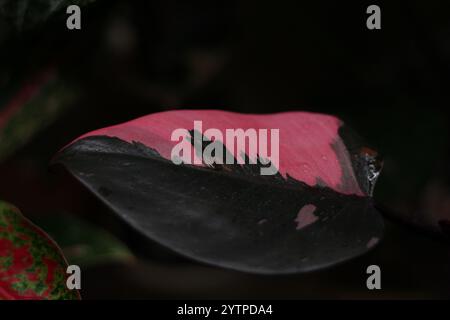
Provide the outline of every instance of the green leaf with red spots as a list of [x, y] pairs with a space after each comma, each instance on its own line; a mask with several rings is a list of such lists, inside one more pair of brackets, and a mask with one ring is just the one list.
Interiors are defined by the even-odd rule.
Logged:
[[57, 245], [41, 230], [23, 216], [18, 209], [4, 202], [0, 202], [0, 299], [79, 299], [79, 293], [75, 290], [69, 290], [66, 285], [67, 276], [66, 272], [67, 263]]

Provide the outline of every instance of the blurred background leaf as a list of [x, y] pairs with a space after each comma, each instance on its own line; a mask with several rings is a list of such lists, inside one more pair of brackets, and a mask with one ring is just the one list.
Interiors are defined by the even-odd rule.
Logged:
[[39, 225], [45, 229], [59, 245], [69, 263], [79, 265], [82, 269], [100, 264], [123, 262], [124, 263], [133, 261], [134, 257], [127, 247], [115, 237], [105, 230], [75, 216], [66, 214], [54, 215], [47, 216], [38, 220]]
[[[68, 80], [61, 66], [66, 64], [73, 34], [68, 33], [65, 25], [66, 7], [73, 4], [84, 6], [95, 2], [95, 0], [22, 0], [18, 1], [10, 0], [0, 0], [0, 162], [29, 141], [41, 130], [49, 125], [65, 112], [78, 94], [72, 81]], [[49, 33], [48, 29], [56, 31]]]
[[76, 90], [61, 79], [57, 71], [53, 68], [48, 68], [43, 71], [22, 82], [19, 87], [9, 93], [3, 92], [0, 98], [0, 161], [1, 161], [32, 138], [32, 136], [50, 124], [68, 108], [76, 96]]

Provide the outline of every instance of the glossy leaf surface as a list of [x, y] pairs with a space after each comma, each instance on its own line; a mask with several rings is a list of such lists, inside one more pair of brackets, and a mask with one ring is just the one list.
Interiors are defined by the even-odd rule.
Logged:
[[[381, 164], [375, 152], [367, 147], [334, 116], [299, 112], [282, 113], [269, 115], [250, 115], [211, 110], [201, 111], [192, 110], [157, 113], [123, 124], [95, 131], [81, 137], [66, 147], [55, 157], [54, 162], [64, 165], [71, 173], [128, 223], [150, 238], [182, 254], [203, 262], [244, 271], [259, 273], [285, 273], [302, 272], [326, 267], [362, 254], [375, 245], [381, 237], [383, 226], [382, 218], [374, 207], [371, 195]], [[192, 161], [215, 141], [206, 130], [212, 127], [224, 133], [228, 129], [279, 129], [279, 161], [272, 161], [278, 172], [274, 175], [260, 175], [264, 161], [259, 148], [257, 158], [250, 157], [248, 148], [236, 149], [234, 155], [245, 155], [246, 164], [210, 164], [205, 161], [199, 164], [188, 164], [185, 157], [182, 165], [175, 165], [171, 160], [172, 149], [181, 141], [171, 138], [173, 131], [180, 128], [185, 130], [185, 138], [190, 144]], [[193, 125], [196, 120], [202, 120], [201, 147], [195, 147], [196, 132]], [[228, 143], [219, 139], [222, 148]]]

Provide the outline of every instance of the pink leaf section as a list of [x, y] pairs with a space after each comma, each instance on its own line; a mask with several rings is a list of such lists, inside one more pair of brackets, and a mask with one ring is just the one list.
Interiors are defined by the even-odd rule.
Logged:
[[[193, 130], [195, 121], [202, 121], [202, 131], [212, 128], [220, 130], [225, 137], [226, 129], [265, 129], [269, 131], [273, 129], [279, 129], [279, 163], [274, 163], [280, 173], [285, 179], [288, 175], [311, 186], [324, 185], [342, 194], [366, 195], [360, 189], [352, 167], [350, 156], [338, 132], [342, 122], [334, 116], [305, 112], [287, 112], [272, 114], [241, 114], [217, 110], [178, 110], [152, 114], [121, 124], [93, 131], [82, 136], [73, 142], [91, 136], [104, 136], [115, 137], [128, 142], [139, 142], [155, 150], [164, 158], [171, 160], [171, 150], [179, 141], [171, 141], [172, 132], [177, 129]], [[270, 150], [270, 133], [268, 139], [268, 150]], [[237, 155], [247, 150], [237, 150]]]
[[366, 248], [371, 248], [375, 246], [379, 241], [379, 238], [375, 237], [372, 237], [368, 242], [366, 246], [368, 247]]
[[318, 220], [318, 218], [314, 213], [316, 209], [316, 205], [309, 204], [304, 206], [300, 209], [300, 210], [295, 220], [297, 224], [296, 230], [300, 230], [312, 224]]

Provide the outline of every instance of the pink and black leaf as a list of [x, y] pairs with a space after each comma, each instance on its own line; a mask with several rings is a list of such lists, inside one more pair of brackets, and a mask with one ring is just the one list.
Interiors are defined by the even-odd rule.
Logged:
[[[371, 196], [376, 179], [381, 169], [381, 164], [375, 152], [367, 147], [334, 116], [301, 112], [294, 112], [265, 115], [251, 115], [211, 110], [188, 110], [157, 113], [119, 125], [98, 130], [84, 135], [61, 150], [52, 162], [62, 165], [124, 220], [146, 236], [179, 253], [205, 263], [249, 272], [270, 274], [304, 272], [333, 265], [365, 253], [380, 240], [383, 230], [383, 219], [375, 207]], [[261, 163], [252, 164], [196, 165], [185, 164], [175, 165], [171, 160], [171, 150], [177, 142], [171, 141], [171, 133], [178, 128], [186, 128], [191, 136], [192, 150], [195, 155], [193, 122], [201, 119], [204, 129], [215, 128], [223, 132], [228, 128], [279, 129], [279, 161], [276, 175], [260, 176]], [[201, 148], [212, 142], [212, 138], [207, 136]], [[245, 149], [234, 154], [246, 153]]]

